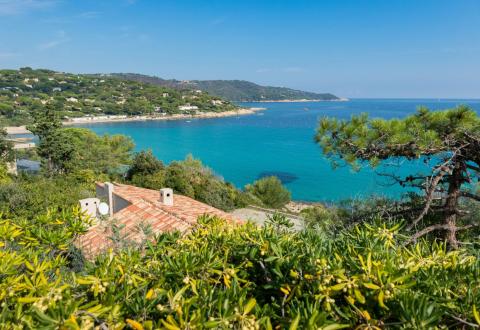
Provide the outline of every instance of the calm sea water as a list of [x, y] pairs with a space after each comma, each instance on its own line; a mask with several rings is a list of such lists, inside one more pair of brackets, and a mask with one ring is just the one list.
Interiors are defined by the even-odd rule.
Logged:
[[[374, 99], [357, 99], [346, 102], [278, 103], [247, 103], [243, 106], [266, 107], [265, 111], [252, 115], [226, 118], [171, 121], [152, 121], [96, 124], [82, 125], [100, 134], [124, 134], [132, 137], [138, 150], [151, 149], [155, 155], [166, 163], [183, 159], [189, 154], [200, 159], [218, 175], [240, 187], [257, 179], [262, 176], [272, 174], [279, 176], [291, 192], [294, 199], [309, 201], [334, 201], [373, 194], [398, 196], [401, 190], [393, 186], [388, 186], [388, 181], [374, 171], [366, 168], [354, 173], [348, 166], [333, 170], [328, 160], [322, 156], [321, 149], [314, 142], [315, 128], [320, 117], [328, 116], [348, 119], [353, 114], [368, 112], [372, 117], [393, 118], [400, 118], [414, 112], [420, 104], [436, 110], [454, 107], [459, 104], [467, 104], [480, 113], [480, 100]], [[405, 173], [414, 166], [406, 163], [394, 170], [398, 173]]]

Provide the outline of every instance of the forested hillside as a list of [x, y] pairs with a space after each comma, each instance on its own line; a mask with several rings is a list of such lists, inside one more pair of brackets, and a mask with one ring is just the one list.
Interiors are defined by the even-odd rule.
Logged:
[[[19, 70], [0, 70], [0, 123], [7, 124], [22, 124], [31, 123], [34, 113], [47, 106], [52, 107], [62, 118], [81, 117], [87, 115], [142, 115], [187, 113], [206, 112], [219, 112], [231, 110], [236, 108], [233, 104], [199, 91], [174, 89], [135, 81], [121, 80], [106, 76], [63, 73], [39, 69], [23, 68]], [[191, 109], [181, 109], [178, 107], [189, 105]]]
[[317, 93], [309, 92], [282, 87], [262, 86], [248, 81], [240, 80], [193, 80], [189, 81], [167, 80], [152, 76], [128, 73], [114, 73], [113, 76], [128, 80], [132, 80], [180, 89], [198, 89], [223, 98], [233, 101], [266, 101], [271, 100], [275, 101], [288, 100], [338, 100], [338, 97], [329, 93]]

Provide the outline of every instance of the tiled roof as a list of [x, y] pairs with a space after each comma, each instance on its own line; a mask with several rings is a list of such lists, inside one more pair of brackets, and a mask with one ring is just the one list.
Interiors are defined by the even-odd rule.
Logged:
[[[119, 197], [130, 204], [113, 215], [113, 222], [119, 229], [120, 237], [132, 242], [140, 242], [146, 238], [142, 228], [147, 228], [152, 233], [157, 234], [162, 232], [177, 231], [185, 232], [193, 225], [197, 222], [197, 218], [205, 214], [218, 216], [225, 219], [236, 223], [240, 221], [227, 213], [203, 203], [182, 195], [175, 194], [173, 206], [169, 206], [165, 205], [159, 201], [160, 195], [159, 191], [153, 190], [122, 184], [115, 183], [113, 192], [114, 196]], [[78, 239], [77, 244], [82, 250], [87, 257], [92, 257], [115, 244], [112, 239], [111, 223], [97, 221], [97, 224], [91, 227], [86, 234], [83, 235]], [[102, 188], [103, 184], [97, 183]]]

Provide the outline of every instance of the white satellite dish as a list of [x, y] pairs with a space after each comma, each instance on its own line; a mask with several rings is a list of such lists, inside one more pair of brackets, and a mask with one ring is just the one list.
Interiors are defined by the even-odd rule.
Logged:
[[105, 215], [109, 214], [109, 207], [107, 203], [103, 202], [101, 202], [98, 207], [98, 210], [101, 215]]

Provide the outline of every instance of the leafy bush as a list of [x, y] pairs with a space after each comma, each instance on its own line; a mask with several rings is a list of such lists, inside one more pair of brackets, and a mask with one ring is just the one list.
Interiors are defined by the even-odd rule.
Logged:
[[240, 206], [245, 206], [244, 202], [243, 193], [237, 189], [231, 184], [223, 180], [217, 176], [208, 168], [203, 165], [201, 161], [189, 156], [183, 161], [175, 161], [171, 163], [166, 167], [149, 152], [141, 152], [136, 155], [134, 159], [133, 164], [127, 175], [127, 181], [135, 185], [152, 189], [159, 189], [165, 187], [170, 187], [177, 193], [193, 198], [223, 210], [230, 210]]
[[268, 207], [275, 208], [281, 208], [290, 201], [291, 195], [289, 191], [283, 186], [281, 182], [276, 176], [271, 176], [260, 179], [256, 181], [251, 185], [247, 185], [245, 189], [246, 191], [251, 193], [261, 200], [264, 205]]
[[[68, 261], [62, 253], [51, 254], [50, 244], [45, 244], [44, 237], [27, 234], [33, 226], [27, 222], [4, 220], [0, 223], [0, 300], [2, 304], [0, 323], [6, 327], [89, 329], [94, 327], [146, 329], [163, 328], [169, 329], [242, 328], [338, 329], [342, 328], [377, 329], [388, 327], [415, 329], [459, 327], [480, 322], [477, 309], [480, 304], [480, 258], [475, 250], [448, 251], [444, 244], [421, 241], [413, 246], [403, 246], [404, 238], [398, 234], [399, 226], [358, 225], [340, 232], [335, 240], [325, 240], [314, 231], [292, 232], [273, 225], [260, 228], [252, 224], [234, 226], [216, 218], [201, 218], [197, 227], [184, 237], [176, 233], [162, 234], [141, 253], [138, 248], [107, 253], [86, 266], [84, 270], [74, 273]], [[47, 224], [53, 233], [62, 228], [72, 233], [82, 233], [82, 221], [48, 215], [34, 225]], [[71, 241], [72, 235], [59, 239], [60, 243]]]

